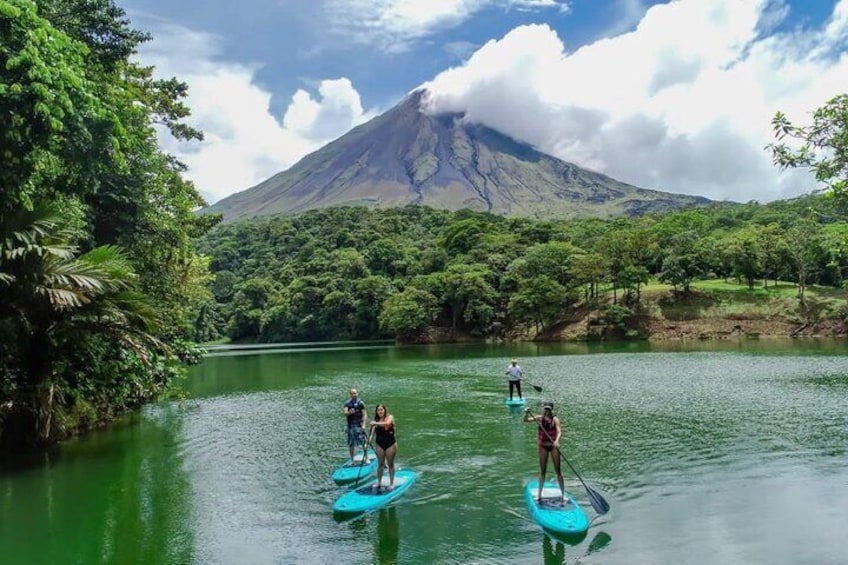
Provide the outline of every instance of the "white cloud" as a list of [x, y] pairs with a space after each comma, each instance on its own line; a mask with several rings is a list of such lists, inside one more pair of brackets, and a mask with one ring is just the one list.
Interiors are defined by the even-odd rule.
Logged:
[[769, 200], [798, 194], [814, 187], [811, 177], [799, 171], [779, 172], [763, 147], [773, 139], [770, 122], [775, 112], [781, 109], [792, 119], [807, 123], [811, 111], [835, 95], [848, 91], [848, 54], [844, 50], [848, 32], [848, 0], [840, 0], [825, 27], [764, 35], [786, 11], [785, 3], [772, 0], [679, 0], [649, 8], [632, 32], [600, 40], [568, 54], [556, 33], [546, 25], [522, 26], [480, 48], [461, 66], [445, 71], [424, 86], [431, 92], [426, 105], [427, 112], [466, 112], [466, 120], [483, 123], [566, 160], [595, 169], [640, 186], [735, 200]]
[[313, 99], [311, 95], [303, 89], [299, 89], [292, 98], [292, 102], [286, 111], [283, 122], [284, 128], [311, 140], [321, 141], [338, 137], [353, 125], [362, 122], [365, 116], [359, 95], [348, 78], [342, 78], [335, 80], [323, 80], [318, 89], [320, 100]]
[[316, 99], [303, 89], [295, 93], [281, 123], [269, 110], [272, 94], [254, 82], [257, 68], [220, 60], [222, 50], [217, 37], [166, 24], [155, 31], [156, 39], [139, 54], [144, 63], [156, 65], [159, 76], [176, 76], [189, 85], [188, 105], [192, 113], [187, 123], [204, 131], [205, 138], [203, 142], [177, 143], [168, 133], [160, 132], [161, 145], [188, 166], [186, 177], [194, 182], [205, 198], [211, 203], [234, 192], [248, 188], [289, 167], [303, 156], [374, 116], [375, 112], [364, 112], [359, 95], [348, 79], [325, 80], [318, 83]]
[[407, 50], [417, 41], [438, 31], [458, 25], [483, 8], [495, 6], [510, 9], [532, 10], [556, 8], [562, 13], [566, 13], [571, 9], [567, 0], [342, 0], [327, 0], [325, 7], [332, 28], [338, 35], [350, 38], [359, 43], [373, 44], [388, 52], [399, 52]]

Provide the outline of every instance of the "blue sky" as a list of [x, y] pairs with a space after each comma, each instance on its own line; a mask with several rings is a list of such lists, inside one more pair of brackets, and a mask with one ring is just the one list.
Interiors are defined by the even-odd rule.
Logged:
[[775, 171], [761, 147], [770, 141], [769, 118], [779, 109], [800, 120], [831, 96], [848, 91], [848, 0], [379, 0], [118, 0], [138, 28], [152, 32], [155, 39], [140, 51], [139, 59], [189, 83], [192, 123], [207, 132], [204, 143], [180, 144], [163, 137], [163, 144], [189, 165], [188, 175], [210, 202], [254, 185], [356, 125], [391, 107], [410, 91], [424, 84], [432, 93], [424, 112], [456, 111], [564, 159], [641, 186], [720, 199], [768, 201], [813, 189], [808, 176]]

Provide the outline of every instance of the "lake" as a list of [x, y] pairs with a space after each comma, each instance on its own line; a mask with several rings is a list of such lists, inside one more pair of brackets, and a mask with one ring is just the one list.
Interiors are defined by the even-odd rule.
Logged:
[[[466, 563], [745, 564], [848, 564], [848, 374], [848, 343], [841, 341], [766, 340], [620, 345], [536, 344], [396, 347], [382, 344], [217, 351], [192, 370], [184, 385], [189, 399], [149, 406], [115, 426], [38, 454], [0, 462], [0, 562], [28, 564], [158, 563], [247, 564], [330, 563]], [[552, 400], [563, 423], [563, 452], [582, 477], [612, 505], [609, 514], [596, 518], [583, 487], [564, 463], [567, 487], [593, 520], [586, 537], [565, 542], [549, 538], [531, 520], [523, 498], [523, 485], [538, 473], [534, 426], [504, 407], [506, 364], [515, 355], [526, 372], [524, 390], [536, 412], [542, 400]], [[370, 408], [383, 401], [397, 420], [398, 466], [420, 472], [418, 483], [388, 508], [347, 521], [333, 516], [332, 503], [345, 489], [332, 484], [329, 473], [346, 455], [342, 406], [352, 385]]]

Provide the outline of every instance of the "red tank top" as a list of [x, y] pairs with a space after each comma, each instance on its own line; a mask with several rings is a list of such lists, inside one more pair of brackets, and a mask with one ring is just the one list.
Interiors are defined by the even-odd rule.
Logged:
[[[551, 444], [556, 438], [556, 425], [552, 418], [550, 421], [543, 418], [540, 418], [537, 432], [538, 442], [540, 446], [544, 444]], [[545, 432], [547, 432], [547, 437], [545, 433]]]

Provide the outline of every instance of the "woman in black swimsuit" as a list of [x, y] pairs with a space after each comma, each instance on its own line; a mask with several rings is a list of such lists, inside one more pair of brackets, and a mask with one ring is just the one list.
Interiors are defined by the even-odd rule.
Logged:
[[377, 479], [376, 491], [379, 491], [382, 484], [382, 478], [384, 465], [388, 464], [389, 476], [389, 485], [388, 490], [393, 489], [395, 472], [394, 461], [397, 450], [397, 446], [395, 438], [395, 432], [394, 417], [388, 413], [385, 404], [378, 404], [375, 409], [375, 420], [370, 423], [376, 444], [375, 449], [378, 458]]
[[535, 417], [529, 407], [525, 409], [525, 416], [524, 421], [537, 423], [537, 438], [540, 470], [538, 482], [539, 486], [537, 500], [541, 503], [543, 486], [545, 481], [549, 454], [552, 459], [555, 473], [562, 495], [562, 501], [565, 502], [564, 478], [560, 466], [560, 453], [559, 449], [562, 430], [559, 418], [553, 414], [553, 402], [547, 401], [542, 403], [543, 413], [540, 418]]

